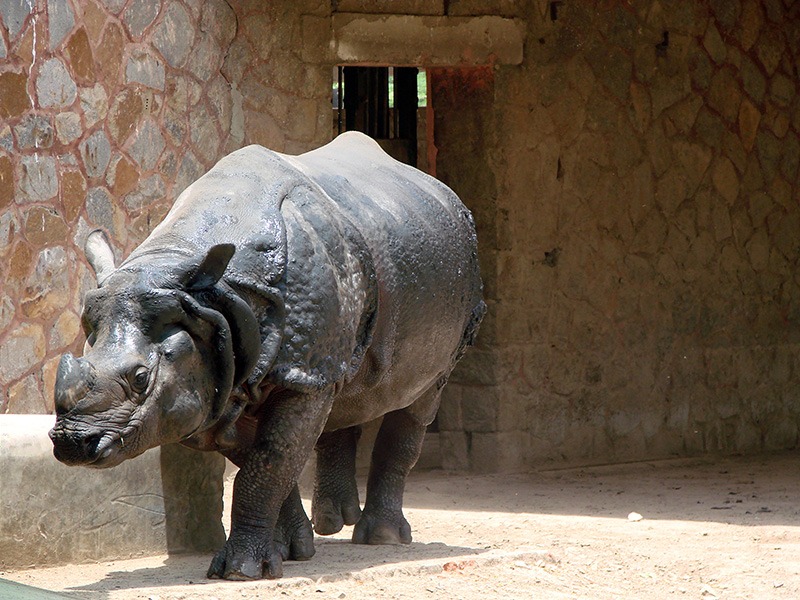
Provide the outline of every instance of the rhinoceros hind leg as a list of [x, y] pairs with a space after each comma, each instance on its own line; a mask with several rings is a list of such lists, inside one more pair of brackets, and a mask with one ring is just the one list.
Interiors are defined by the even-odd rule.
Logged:
[[435, 416], [440, 394], [438, 389], [432, 389], [409, 407], [385, 415], [373, 449], [364, 510], [353, 531], [352, 542], [360, 544], [407, 544], [412, 542], [411, 529], [402, 512], [403, 494], [406, 477], [419, 457], [427, 425]]
[[296, 484], [282, 505], [273, 538], [276, 550], [280, 553], [283, 560], [290, 560], [303, 561], [312, 558], [315, 552], [312, 526], [303, 507], [298, 488]]
[[361, 512], [355, 475], [355, 462], [357, 443], [361, 433], [360, 425], [322, 434], [315, 447], [317, 462], [314, 494], [312, 504], [312, 519], [315, 532], [321, 535], [330, 535], [338, 532], [346, 525], [354, 525], [360, 518]]

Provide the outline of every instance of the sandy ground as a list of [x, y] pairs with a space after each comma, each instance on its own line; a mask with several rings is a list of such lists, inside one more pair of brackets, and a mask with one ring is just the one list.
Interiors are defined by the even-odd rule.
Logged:
[[221, 600], [294, 597], [327, 599], [362, 598], [459, 598], [469, 600], [493, 598], [637, 598], [800, 599], [800, 453], [759, 457], [648, 462], [625, 465], [540, 471], [512, 476], [460, 476], [436, 472], [414, 473], [406, 489], [406, 514], [414, 531], [414, 543], [401, 547], [366, 547], [349, 544], [350, 527], [337, 536], [317, 539], [317, 555], [309, 562], [285, 562], [283, 580], [250, 582], [209, 581], [203, 577], [211, 556], [162, 557], [4, 573], [7, 579], [63, 593], [66, 597], [94, 600]]

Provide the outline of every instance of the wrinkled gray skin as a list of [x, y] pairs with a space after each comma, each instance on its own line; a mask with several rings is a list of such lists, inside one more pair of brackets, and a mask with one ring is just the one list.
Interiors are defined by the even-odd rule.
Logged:
[[[86, 294], [83, 321], [87, 341], [83, 357], [62, 356], [55, 387], [57, 421], [51, 432], [56, 459], [71, 465], [108, 468], [163, 443], [180, 442], [195, 449], [219, 451], [240, 467], [235, 480], [230, 537], [211, 563], [208, 576], [235, 579], [281, 576], [283, 559], [309, 559], [314, 553], [312, 528], [300, 502], [296, 481], [315, 444], [318, 466], [312, 513], [316, 533], [332, 534], [354, 523], [353, 542], [370, 544], [410, 543], [410, 528], [402, 512], [403, 483], [419, 454], [425, 430], [436, 414], [442, 388], [460, 355], [472, 341], [483, 313], [472, 216], [447, 186], [392, 159], [367, 137], [349, 132], [326, 146], [300, 156], [285, 156], [254, 145], [230, 154], [184, 192], [161, 224], [118, 268], [104, 234], [95, 231], [86, 241], [87, 258], [97, 274], [98, 288]], [[374, 447], [363, 513], [355, 484], [355, 450], [361, 424], [383, 415], [384, 419]]]

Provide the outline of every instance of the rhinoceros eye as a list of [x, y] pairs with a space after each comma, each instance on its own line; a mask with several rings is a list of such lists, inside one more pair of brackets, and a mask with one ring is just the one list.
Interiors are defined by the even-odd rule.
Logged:
[[143, 366], [138, 366], [132, 373], [130, 377], [130, 385], [133, 392], [139, 394], [143, 393], [147, 388], [149, 377], [149, 372], [147, 368]]

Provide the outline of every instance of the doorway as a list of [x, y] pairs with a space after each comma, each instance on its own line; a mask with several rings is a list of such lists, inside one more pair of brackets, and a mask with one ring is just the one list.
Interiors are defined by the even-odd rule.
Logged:
[[[357, 130], [371, 136], [393, 157], [432, 175], [453, 189], [474, 215], [479, 241], [479, 261], [488, 270], [484, 273], [485, 299], [489, 306], [493, 305], [496, 283], [491, 266], [496, 263], [496, 243], [498, 189], [491, 155], [496, 145], [494, 68], [489, 66], [412, 68], [392, 67], [337, 66], [333, 68], [332, 103], [332, 136], [351, 130]], [[419, 464], [424, 468], [469, 469], [478, 459], [473, 458], [473, 435], [480, 434], [484, 438], [497, 431], [500, 408], [494, 384], [474, 374], [480, 372], [492, 377], [496, 367], [491, 338], [484, 335], [451, 375], [448, 385], [444, 388], [439, 412], [428, 430]], [[377, 429], [377, 422], [364, 428], [364, 443], [359, 446], [359, 466], [368, 465], [368, 451]], [[491, 331], [491, 313], [484, 324], [484, 330]]]
[[427, 117], [427, 74], [425, 70], [415, 67], [381, 66], [336, 66], [334, 70], [332, 99], [333, 113], [333, 134], [337, 135], [347, 131], [360, 131], [375, 139], [388, 154], [400, 161], [428, 172], [427, 141], [432, 138]]

